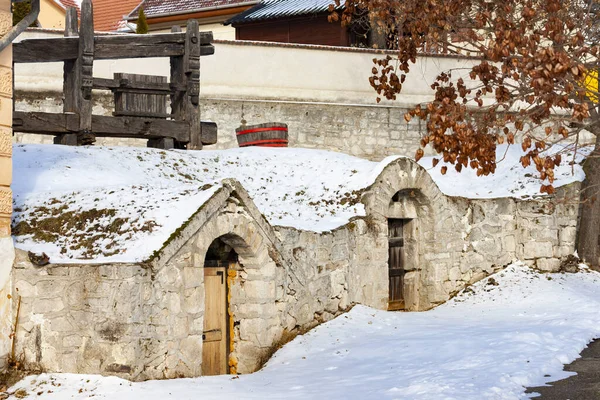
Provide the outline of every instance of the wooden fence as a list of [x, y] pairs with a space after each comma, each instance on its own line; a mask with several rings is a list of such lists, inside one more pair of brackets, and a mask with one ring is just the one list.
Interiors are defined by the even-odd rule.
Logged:
[[[171, 33], [140, 35], [95, 35], [93, 24], [93, 9], [91, 0], [83, 0], [81, 7], [81, 24], [78, 24], [77, 9], [67, 8], [65, 38], [29, 39], [13, 45], [13, 58], [15, 63], [64, 62], [64, 105], [62, 113], [29, 112], [13, 112], [13, 131], [20, 132], [54, 135], [56, 144], [79, 145], [93, 144], [97, 137], [147, 138], [149, 147], [201, 149], [203, 145], [215, 144], [217, 140], [217, 127], [215, 123], [201, 121], [199, 106], [200, 78], [200, 57], [214, 54], [212, 32], [199, 32], [198, 21], [189, 19], [185, 33], [178, 27], [174, 27]], [[169, 57], [171, 66], [170, 83], [166, 77], [128, 74], [115, 74], [114, 79], [93, 78], [93, 60], [136, 58], [143, 57]], [[93, 89], [111, 90], [115, 97], [115, 111], [112, 116], [92, 115], [92, 93]], [[167, 115], [167, 103], [170, 99], [171, 112]]]

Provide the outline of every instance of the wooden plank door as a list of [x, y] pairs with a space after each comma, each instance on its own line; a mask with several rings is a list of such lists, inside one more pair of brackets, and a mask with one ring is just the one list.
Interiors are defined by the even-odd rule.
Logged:
[[202, 367], [202, 375], [214, 375], [227, 374], [228, 357], [227, 334], [227, 267], [212, 267], [204, 266], [205, 306], [203, 336]]
[[388, 225], [389, 257], [388, 261], [389, 271], [389, 299], [388, 310], [397, 310], [404, 309], [404, 295], [403, 291], [405, 270], [404, 272], [404, 237], [403, 232], [405, 220], [399, 219], [388, 219]]

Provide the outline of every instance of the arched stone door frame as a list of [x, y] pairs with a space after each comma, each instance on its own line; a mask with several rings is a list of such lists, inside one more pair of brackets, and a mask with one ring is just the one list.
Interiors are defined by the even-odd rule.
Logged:
[[269, 255], [273, 248], [255, 220], [243, 212], [237, 213], [225, 212], [212, 218], [197, 232], [195, 242], [196, 254], [203, 263], [210, 245], [217, 239], [221, 240], [232, 248], [238, 256], [238, 262], [233, 264], [234, 268], [228, 268], [228, 311], [230, 320], [229, 367], [229, 373], [249, 373], [258, 370], [272, 351], [272, 347], [279, 339], [283, 330], [280, 321], [280, 314], [275, 306], [278, 294], [276, 281], [284, 279], [284, 274]]
[[432, 245], [436, 237], [436, 226], [435, 221], [437, 212], [436, 208], [442, 208], [446, 199], [425, 169], [412, 160], [405, 158], [401, 158], [390, 163], [380, 174], [363, 196], [366, 212], [370, 220], [377, 228], [379, 240], [386, 243], [385, 250], [389, 255], [388, 233], [388, 219], [393, 218], [410, 220], [405, 227], [405, 233], [407, 237], [407, 261], [415, 266], [405, 276], [404, 290], [405, 294], [405, 309], [409, 311], [421, 310], [430, 308], [430, 303], [425, 294], [420, 290], [424, 280], [430, 272], [427, 268], [428, 264], [425, 259], [428, 247]]

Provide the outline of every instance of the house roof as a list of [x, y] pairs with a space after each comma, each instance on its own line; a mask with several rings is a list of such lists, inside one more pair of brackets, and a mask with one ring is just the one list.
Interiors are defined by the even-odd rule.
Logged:
[[81, 0], [51, 0], [50, 3], [54, 5], [57, 9], [65, 10], [70, 7], [74, 7], [77, 11], [78, 17], [80, 14], [80, 6]]
[[78, 9], [78, 12], [80, 8], [78, 3], [76, 1], [72, 0], [56, 0], [54, 1], [63, 7], [63, 8], [74, 7]]
[[[225, 24], [242, 23], [271, 19], [327, 12], [330, 5], [334, 4], [334, 0], [262, 0], [259, 4], [229, 19]], [[344, 0], [340, 3], [344, 4]]]
[[[130, 13], [132, 9], [137, 8], [141, 0], [92, 0], [94, 9], [94, 29], [97, 31], [116, 31], [123, 26], [124, 17]], [[72, 1], [70, 0], [60, 0], [63, 1]]]
[[257, 3], [259, 1], [247, 0], [145, 0], [129, 13], [128, 19], [136, 19], [138, 14], [139, 6], [143, 7], [145, 15], [149, 18], [166, 16], [192, 13], [214, 9], [221, 9]]

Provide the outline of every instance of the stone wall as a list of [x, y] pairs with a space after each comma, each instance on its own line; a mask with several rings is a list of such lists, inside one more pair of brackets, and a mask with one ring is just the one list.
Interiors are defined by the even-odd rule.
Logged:
[[[250, 124], [269, 122], [283, 122], [289, 125], [289, 146], [337, 151], [363, 158], [378, 161], [390, 155], [400, 155], [413, 157], [425, 132], [425, 123], [414, 117], [408, 124], [403, 117], [409, 108], [399, 106], [350, 104], [257, 100], [238, 100], [201, 98], [201, 119], [217, 122], [218, 128], [218, 144], [204, 147], [210, 149], [224, 149], [238, 147], [235, 132], [243, 120]], [[40, 111], [58, 113], [62, 111], [62, 98], [58, 92], [17, 92], [16, 96], [15, 109], [19, 111]], [[111, 115], [114, 108], [112, 95], [99, 93], [94, 96], [93, 113], [100, 115]], [[96, 145], [117, 146], [146, 146], [147, 141], [142, 139], [110, 138], [98, 138]], [[53, 144], [53, 136], [16, 133], [13, 140], [18, 143]], [[594, 137], [589, 134], [582, 134], [581, 141], [587, 143]], [[427, 155], [433, 155], [433, 150], [429, 146], [425, 150]]]
[[[0, 369], [5, 365], [10, 348], [10, 334], [12, 330], [12, 323], [11, 300], [9, 296], [11, 289], [10, 275], [14, 258], [14, 250], [12, 240], [10, 236], [10, 223], [12, 211], [12, 193], [10, 189], [12, 178], [12, 162], [11, 158], [12, 152], [12, 80], [12, 45], [0, 52]], [[12, 27], [11, 0], [0, 0], [0, 37], [4, 36]]]
[[[218, 126], [218, 143], [206, 149], [222, 149], [238, 147], [234, 130], [239, 127], [243, 118], [249, 124], [253, 124], [273, 121], [287, 123], [289, 127], [289, 147], [316, 148], [342, 152], [356, 156], [373, 160], [380, 160], [389, 155], [397, 155], [414, 156], [425, 128], [425, 124], [416, 119], [407, 124], [403, 117], [407, 109], [392, 106], [346, 105], [323, 103], [201, 99], [201, 113], [202, 119], [216, 122]], [[15, 107], [17, 111], [31, 111], [62, 112], [62, 100], [59, 93], [53, 92], [37, 93], [33, 92], [18, 92]], [[112, 96], [108, 95], [95, 95], [94, 114], [111, 115], [113, 107]], [[115, 145], [146, 146], [146, 140], [114, 138], [98, 138], [97, 145]], [[52, 143], [53, 136], [34, 135], [17, 133], [14, 140], [18, 143]]]

